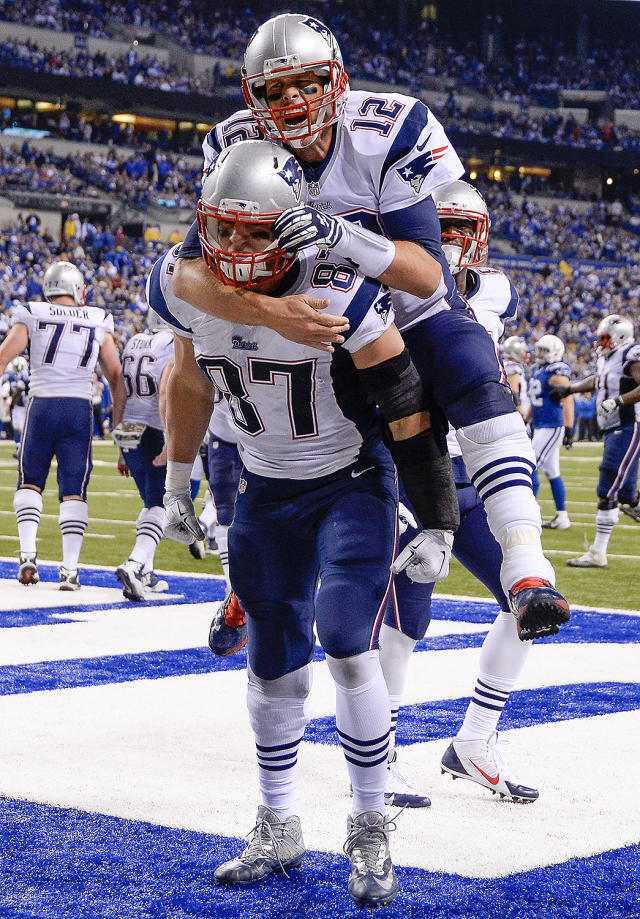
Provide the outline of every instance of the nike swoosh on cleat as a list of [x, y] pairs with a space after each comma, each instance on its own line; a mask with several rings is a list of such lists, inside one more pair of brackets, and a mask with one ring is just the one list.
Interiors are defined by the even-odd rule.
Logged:
[[376, 468], [373, 465], [372, 467], [368, 467], [362, 470], [352, 470], [351, 473], [351, 477], [355, 478], [360, 476], [364, 474], [369, 471], [371, 471]]
[[500, 779], [500, 773], [493, 777], [489, 775], [470, 759], [471, 764], [489, 781], [491, 785], [497, 785]]

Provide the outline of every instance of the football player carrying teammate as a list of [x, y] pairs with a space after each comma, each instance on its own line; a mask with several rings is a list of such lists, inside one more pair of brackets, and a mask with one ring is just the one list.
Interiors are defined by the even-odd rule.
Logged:
[[[397, 93], [351, 92], [335, 37], [320, 20], [301, 14], [282, 14], [262, 25], [250, 40], [244, 58], [243, 89], [249, 109], [232, 115], [209, 133], [204, 145], [206, 171], [224, 148], [242, 138], [265, 135], [293, 150], [305, 171], [312, 206], [303, 203], [279, 217], [275, 227], [279, 247], [294, 253], [313, 245], [357, 265], [360, 272], [392, 287], [396, 319], [432, 406], [432, 422], [446, 435], [446, 419], [456, 428], [466, 467], [485, 505], [490, 526], [503, 552], [501, 581], [524, 638], [548, 633], [570, 618], [567, 603], [554, 588], [555, 571], [542, 552], [540, 511], [531, 488], [535, 459], [525, 428], [504, 380], [504, 370], [484, 329], [472, 319], [454, 283], [442, 251], [438, 218], [431, 194], [460, 176], [464, 170], [439, 121], [420, 100]], [[218, 316], [241, 315], [245, 322], [270, 326], [290, 337], [294, 334], [285, 326], [297, 304], [289, 299], [285, 305], [247, 293], [239, 308], [207, 272], [192, 228], [183, 246], [174, 281], [176, 293], [204, 311]], [[339, 326], [324, 338], [329, 343], [339, 340]], [[441, 535], [441, 550], [446, 553], [451, 534]], [[417, 538], [416, 554], [427, 546]], [[329, 280], [325, 291], [334, 296]]]
[[[447, 438], [453, 464], [461, 522], [453, 543], [453, 555], [487, 587], [497, 600], [501, 611], [490, 628], [481, 650], [478, 676], [463, 723], [441, 759], [442, 771], [477, 783], [514, 801], [528, 802], [537, 800], [539, 791], [522, 783], [503, 759], [497, 740], [497, 727], [500, 716], [525, 662], [532, 643], [520, 641], [517, 625], [500, 582], [501, 550], [489, 528], [483, 504], [467, 473], [455, 433], [452, 429]], [[463, 181], [456, 181], [434, 193], [434, 198], [442, 230], [443, 247], [460, 293], [466, 296], [475, 314], [496, 344], [507, 321], [515, 316], [519, 300], [517, 291], [503, 272], [483, 266], [487, 256], [490, 220], [484, 199], [474, 187]], [[391, 601], [387, 607], [380, 637], [380, 657], [390, 696], [392, 715], [392, 747], [410, 656], [417, 642], [425, 636], [430, 620], [432, 585], [413, 582], [402, 570], [395, 578]], [[427, 806], [429, 799], [415, 792], [398, 772], [393, 751], [387, 789], [389, 802], [410, 807]], [[400, 560], [413, 535], [408, 529], [400, 538]], [[416, 526], [410, 506], [401, 511], [401, 518]], [[409, 504], [401, 485], [401, 503]]]
[[126, 396], [120, 361], [113, 337], [113, 318], [103, 308], [85, 306], [85, 282], [80, 269], [68, 262], [60, 261], [52, 264], [45, 272], [42, 283], [45, 301], [22, 304], [14, 310], [12, 329], [0, 348], [0, 374], [13, 358], [29, 346], [30, 362], [30, 394], [24, 431], [18, 455], [18, 485], [13, 504], [17, 519], [20, 544], [19, 582], [26, 585], [37, 583], [36, 538], [43, 504], [42, 495], [52, 460], [56, 455], [58, 465], [59, 523], [62, 534], [62, 563], [59, 574], [61, 590], [77, 590], [80, 586], [77, 569], [84, 533], [88, 523], [87, 488], [92, 467], [91, 446], [93, 427], [92, 398], [92, 374], [98, 360], [112, 392], [114, 424], [120, 422]]
[[570, 448], [572, 444], [574, 420], [574, 402], [570, 394], [561, 399], [561, 405], [550, 397], [554, 387], [567, 387], [570, 382], [570, 368], [563, 358], [565, 347], [560, 338], [551, 334], [544, 334], [534, 345], [535, 366], [529, 381], [529, 397], [531, 404], [531, 422], [533, 430], [533, 447], [536, 455], [537, 467], [533, 477], [534, 495], [538, 493], [539, 487], [538, 468], [544, 472], [549, 482], [556, 509], [555, 517], [543, 524], [544, 528], [563, 530], [569, 529], [571, 525], [566, 508], [566, 490], [560, 470], [560, 445]]
[[163, 534], [164, 518], [163, 502], [166, 468], [166, 459], [164, 455], [164, 435], [160, 401], [163, 382], [171, 371], [173, 356], [173, 332], [149, 309], [147, 330], [134, 335], [126, 344], [122, 357], [122, 364], [127, 396], [122, 423], [114, 429], [112, 436], [119, 448], [118, 469], [121, 475], [132, 475], [144, 504], [136, 521], [136, 542], [127, 559], [115, 571], [122, 585], [124, 597], [135, 602], [145, 600], [145, 590], [154, 593], [168, 590], [168, 583], [158, 578], [153, 569], [155, 552]]
[[[342, 348], [327, 354], [286, 340], [269, 329], [210, 317], [172, 294], [175, 254], [171, 251], [153, 268], [151, 288], [160, 291], [150, 304], [174, 326], [177, 361], [168, 386], [168, 450], [166, 535], [185, 542], [201, 533], [187, 489], [190, 464], [210, 418], [215, 388], [226, 396], [236, 429], [243, 466], [229, 538], [230, 577], [247, 617], [249, 674], [248, 707], [256, 741], [262, 801], [252, 839], [240, 855], [215, 870], [218, 884], [247, 884], [300, 864], [305, 848], [294, 800], [297, 751], [309, 716], [307, 704], [315, 645], [314, 620], [336, 688], [336, 719], [354, 795], [345, 850], [352, 863], [348, 891], [359, 906], [385, 905], [395, 898], [398, 887], [390, 857], [384, 799], [390, 719], [389, 700], [377, 648], [377, 637], [388, 590], [395, 539], [396, 497], [394, 461], [422, 523], [440, 532], [456, 530], [458, 514], [449, 460], [428, 425], [422, 384], [395, 325], [390, 295], [380, 284], [362, 278], [349, 263], [312, 247], [304, 256], [287, 253], [277, 245], [272, 228], [279, 213], [305, 199], [305, 176], [291, 153], [268, 141], [248, 141], [225, 149], [204, 183], [198, 210], [199, 230], [207, 264], [218, 279], [235, 287], [253, 286], [284, 297], [333, 287], [333, 307], [351, 322]], [[446, 559], [435, 552], [431, 580], [446, 574]], [[378, 403], [386, 423], [389, 452], [380, 439], [379, 416], [371, 397]]]
[[627, 515], [640, 523], [640, 495], [637, 489], [640, 448], [640, 344], [634, 341], [634, 330], [630, 320], [618, 314], [612, 314], [603, 318], [597, 328], [595, 347], [597, 358], [597, 373], [575, 383], [555, 388], [550, 397], [556, 402], [573, 393], [595, 391], [597, 400], [597, 421], [603, 434], [604, 448], [597, 491], [598, 503], [595, 540], [584, 555], [567, 561], [568, 567], [599, 568], [607, 567], [607, 548], [612, 531], [619, 518], [618, 504]]

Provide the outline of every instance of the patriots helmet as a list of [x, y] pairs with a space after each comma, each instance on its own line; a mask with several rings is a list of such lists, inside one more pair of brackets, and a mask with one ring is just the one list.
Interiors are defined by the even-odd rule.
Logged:
[[146, 318], [147, 331], [154, 333], [162, 331], [174, 331], [171, 327], [152, 307], [148, 307]]
[[76, 306], [81, 306], [85, 303], [86, 287], [84, 278], [78, 267], [67, 261], [57, 261], [48, 267], [44, 274], [42, 283], [43, 295], [47, 301], [54, 297], [65, 295], [73, 297]]
[[224, 283], [234, 286], [250, 287], [267, 279], [276, 279], [282, 276], [295, 260], [297, 256], [279, 248], [274, 237], [262, 251], [230, 251], [230, 241], [235, 228], [259, 225], [270, 234], [274, 221], [286, 209], [300, 205], [306, 201], [307, 187], [302, 170], [293, 154], [268, 140], [250, 140], [235, 143], [223, 150], [204, 181], [197, 207], [198, 231], [204, 259], [210, 271]]
[[[311, 16], [297, 13], [285, 13], [272, 18], [260, 26], [249, 41], [245, 52], [242, 70], [242, 86], [245, 100], [264, 135], [269, 138], [283, 142], [294, 148], [306, 147], [314, 142], [319, 132], [340, 119], [348, 96], [349, 85], [338, 43], [330, 30], [319, 20]], [[269, 106], [266, 90], [267, 81], [299, 74], [315, 74], [323, 85], [323, 93], [316, 98], [306, 100], [302, 90], [298, 103], [291, 105]]]
[[503, 357], [507, 359], [512, 360], [518, 363], [523, 363], [525, 360], [525, 355], [528, 355], [528, 348], [525, 339], [520, 336], [510, 336], [504, 340], [500, 346], [500, 350]]
[[632, 321], [618, 314], [610, 314], [602, 319], [596, 330], [596, 336], [595, 349], [598, 356], [608, 357], [617, 350], [633, 341], [634, 331]]
[[[433, 195], [439, 219], [444, 228], [441, 236], [443, 252], [453, 275], [464, 269], [483, 262], [487, 259], [489, 232], [491, 223], [487, 206], [482, 195], [470, 184], [461, 180], [457, 180], [436, 190]], [[472, 233], [461, 232], [464, 224], [471, 224]], [[457, 229], [456, 224], [461, 226]]]
[[565, 346], [561, 339], [557, 336], [552, 334], [544, 334], [535, 344], [534, 351], [536, 362], [541, 365], [550, 364], [561, 360], [564, 354]]

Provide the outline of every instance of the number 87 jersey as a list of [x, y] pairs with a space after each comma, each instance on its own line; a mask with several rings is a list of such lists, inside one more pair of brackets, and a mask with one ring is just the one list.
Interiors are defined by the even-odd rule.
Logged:
[[305, 295], [330, 298], [332, 314], [348, 316], [350, 324], [344, 343], [331, 354], [286, 340], [271, 329], [226, 321], [206, 314], [174, 296], [172, 289], [173, 268], [179, 250], [171, 250], [153, 266], [147, 287], [148, 304], [181, 336], [192, 341], [195, 360], [203, 373], [227, 399], [232, 420], [238, 432], [238, 446], [242, 462], [250, 472], [271, 478], [312, 479], [334, 473], [357, 461], [363, 444], [378, 433], [377, 407], [369, 401], [356, 378], [356, 370], [350, 355], [379, 338], [393, 323], [392, 299], [384, 287], [359, 276], [351, 265], [335, 264], [314, 248], [308, 248], [284, 277], [282, 296]]
[[65, 305], [35, 301], [17, 306], [12, 315], [12, 324], [22, 323], [27, 327], [29, 338], [30, 370], [30, 395], [44, 398], [69, 397], [92, 399], [92, 377], [105, 336], [114, 332], [113, 317], [100, 307]]

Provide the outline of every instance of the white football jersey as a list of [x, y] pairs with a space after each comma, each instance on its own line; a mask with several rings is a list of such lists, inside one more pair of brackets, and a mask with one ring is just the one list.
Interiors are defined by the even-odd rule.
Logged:
[[[598, 357], [596, 375], [596, 398], [598, 409], [605, 399], [615, 398], [619, 395], [629, 391], [637, 385], [629, 370], [631, 363], [640, 362], [640, 344], [632, 343], [618, 349], [608, 357], [602, 356]], [[601, 430], [605, 431], [636, 422], [640, 422], [640, 402], [633, 405], [618, 407], [605, 418], [597, 415], [598, 424]]]
[[[323, 163], [317, 166], [301, 163], [310, 193], [309, 204], [325, 213], [342, 216], [373, 231], [384, 234], [383, 226], [392, 220], [394, 230], [387, 235], [395, 239], [412, 239], [411, 233], [403, 234], [402, 226], [411, 227], [410, 207], [429, 197], [437, 189], [460, 177], [464, 168], [439, 121], [420, 100], [398, 93], [375, 93], [353, 90], [349, 95], [342, 120], [336, 127], [332, 146]], [[237, 113], [216, 126], [206, 137], [203, 145], [205, 174], [223, 149], [236, 141], [259, 138], [261, 134], [248, 109]], [[427, 316], [449, 308], [447, 299], [456, 289], [450, 282], [448, 289], [444, 279], [437, 290], [427, 301], [396, 289], [392, 293], [397, 325], [403, 331]]]
[[135, 335], [127, 342], [122, 357], [123, 374], [127, 393], [127, 400], [122, 421], [143, 423], [160, 431], [163, 427], [159, 412], [159, 394], [161, 377], [168, 363], [174, 357], [173, 332], [166, 330], [155, 332], [146, 331]]
[[238, 430], [234, 423], [232, 414], [227, 401], [222, 394], [216, 392], [216, 403], [209, 424], [209, 429], [212, 439], [219, 440], [234, 444], [238, 444]]
[[27, 326], [29, 337], [30, 373], [30, 394], [39, 397], [61, 397], [92, 398], [92, 377], [105, 336], [114, 332], [113, 316], [100, 307], [60, 305], [48, 302], [30, 302], [16, 307], [12, 315], [13, 324], [21, 323]]
[[[465, 296], [477, 319], [487, 330], [497, 350], [499, 339], [503, 333], [505, 322], [516, 317], [519, 300], [518, 291], [504, 272], [498, 269], [480, 266], [467, 269], [467, 291]], [[454, 429], [450, 427], [447, 437], [448, 450], [451, 456], [461, 456], [462, 452], [459, 446]]]
[[148, 281], [147, 293], [150, 306], [181, 335], [192, 340], [198, 366], [226, 397], [238, 434], [238, 447], [242, 461], [250, 472], [273, 478], [311, 479], [327, 475], [356, 462], [364, 440], [377, 429], [377, 411], [360, 388], [353, 362], [347, 352], [353, 352], [378, 339], [394, 320], [390, 293], [378, 284], [361, 278], [350, 265], [336, 264], [310, 248], [290, 272], [291, 280], [287, 295], [305, 293], [318, 298], [331, 288], [333, 313], [348, 316], [351, 325], [344, 344], [331, 354], [290, 342], [268, 328], [229, 322], [203, 313], [172, 295], [173, 267], [177, 257], [178, 246], [156, 262]]
[[509, 360], [504, 362], [505, 372], [508, 378], [517, 376], [516, 384], [518, 388], [519, 401], [519, 405], [525, 415], [527, 414], [530, 407], [530, 401], [528, 393], [528, 383], [524, 367], [520, 364], [512, 360]]

